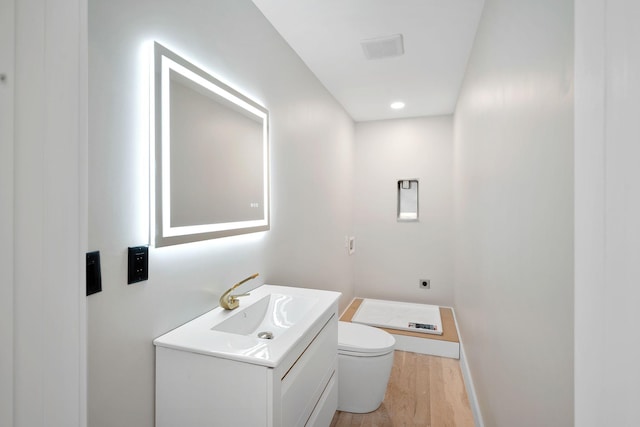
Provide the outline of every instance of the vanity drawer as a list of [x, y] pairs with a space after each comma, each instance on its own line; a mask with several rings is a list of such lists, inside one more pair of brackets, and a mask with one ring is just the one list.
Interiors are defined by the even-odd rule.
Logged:
[[305, 427], [326, 427], [330, 426], [337, 408], [338, 402], [337, 372], [334, 371], [314, 410], [306, 424]]
[[293, 427], [304, 426], [319, 400], [334, 372], [337, 362], [337, 321], [335, 315], [328, 322], [285, 375], [282, 379], [281, 392], [282, 423], [283, 427]]

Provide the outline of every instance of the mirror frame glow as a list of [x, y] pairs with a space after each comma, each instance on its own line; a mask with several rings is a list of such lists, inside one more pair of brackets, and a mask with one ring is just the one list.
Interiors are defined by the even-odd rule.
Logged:
[[[156, 42], [153, 47], [152, 96], [151, 105], [154, 109], [151, 127], [151, 190], [151, 244], [159, 247], [269, 230], [270, 226], [269, 183], [269, 156], [268, 127], [269, 117], [268, 110], [264, 107], [163, 46]], [[199, 86], [199, 89], [223, 98], [243, 110], [244, 114], [253, 118], [262, 125], [263, 193], [263, 219], [207, 224], [172, 226], [171, 217], [171, 179], [170, 170], [171, 160], [170, 155], [171, 141], [170, 104], [170, 72], [175, 72]]]

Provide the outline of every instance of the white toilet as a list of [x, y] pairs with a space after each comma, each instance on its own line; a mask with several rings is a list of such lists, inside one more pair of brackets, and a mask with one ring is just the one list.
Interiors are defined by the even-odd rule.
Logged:
[[369, 326], [353, 323], [339, 321], [338, 326], [338, 378], [339, 382], [338, 395], [338, 410], [353, 413], [365, 413], [374, 411], [379, 407], [384, 398], [393, 362], [395, 339], [392, 335], [380, 329]]

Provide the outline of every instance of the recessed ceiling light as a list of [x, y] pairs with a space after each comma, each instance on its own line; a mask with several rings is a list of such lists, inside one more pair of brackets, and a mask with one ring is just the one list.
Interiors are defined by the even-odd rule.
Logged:
[[396, 101], [398, 102], [393, 102], [390, 106], [392, 109], [397, 110], [402, 109], [405, 107], [405, 103], [400, 101]]

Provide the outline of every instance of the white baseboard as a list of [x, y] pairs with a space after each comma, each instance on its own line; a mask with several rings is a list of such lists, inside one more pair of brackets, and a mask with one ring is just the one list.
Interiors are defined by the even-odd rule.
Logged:
[[392, 334], [396, 340], [395, 350], [398, 350], [444, 357], [458, 359], [460, 358], [459, 343], [425, 338], [420, 338], [403, 335]]
[[454, 310], [452, 309], [460, 343], [460, 366], [467, 394], [474, 419], [475, 427], [484, 427], [484, 424], [477, 397], [469, 366], [467, 362], [466, 354], [464, 348], [463, 340], [461, 336]]
[[469, 401], [472, 411], [476, 427], [484, 427], [484, 425], [478, 401], [470, 371], [467, 363], [466, 356], [462, 342], [460, 344], [460, 364], [463, 377]]

